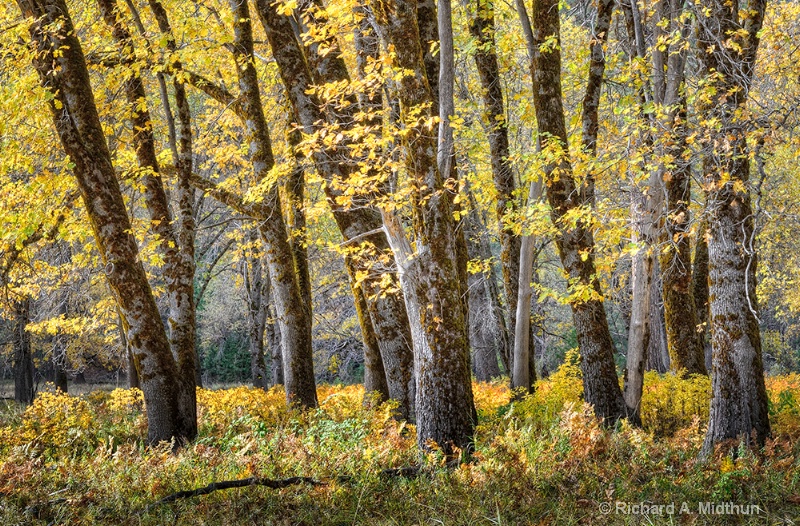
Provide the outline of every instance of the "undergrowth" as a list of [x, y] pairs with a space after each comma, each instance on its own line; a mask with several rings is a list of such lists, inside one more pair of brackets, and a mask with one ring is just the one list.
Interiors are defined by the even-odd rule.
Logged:
[[[394, 420], [394, 404], [364, 404], [361, 386], [320, 386], [318, 410], [301, 412], [287, 408], [282, 390], [239, 387], [221, 390], [198, 390], [199, 437], [174, 454], [169, 444], [146, 448], [142, 394], [137, 390], [98, 391], [78, 397], [44, 392], [24, 411], [13, 405], [0, 406], [0, 524], [360, 524], [794, 524], [800, 503], [800, 375], [767, 378], [773, 437], [762, 451], [741, 450], [735, 459], [720, 454], [702, 462], [697, 459], [708, 416], [710, 385], [708, 378], [647, 373], [641, 410], [643, 429], [633, 428], [624, 423], [610, 431], [599, 424], [582, 400], [580, 371], [570, 359], [555, 374], [537, 384], [535, 393], [520, 402], [509, 403], [509, 391], [502, 382], [477, 383], [474, 389], [479, 418], [473, 458], [455, 469], [446, 467], [442, 455], [435, 452], [418, 457], [414, 425]], [[276, 490], [256, 486], [223, 491], [157, 506], [149, 505], [172, 492], [203, 486], [213, 481], [255, 477], [278, 479], [304, 475], [326, 483], [319, 486], [302, 485]], [[709, 502], [759, 506], [756, 515], [700, 513], [699, 505]], [[618, 512], [617, 503], [653, 505], [675, 503], [674, 514]], [[381, 470], [419, 464], [423, 467], [414, 479], [382, 476]], [[689, 512], [678, 513], [685, 502]]]

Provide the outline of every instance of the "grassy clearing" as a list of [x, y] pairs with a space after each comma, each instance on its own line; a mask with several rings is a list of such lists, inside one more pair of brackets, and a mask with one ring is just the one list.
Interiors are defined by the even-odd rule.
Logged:
[[[800, 375], [768, 378], [774, 437], [762, 452], [741, 451], [737, 459], [717, 455], [706, 463], [696, 460], [708, 412], [709, 379], [648, 375], [643, 407], [645, 429], [604, 430], [581, 402], [580, 376], [572, 363], [538, 385], [537, 393], [521, 403], [509, 404], [509, 392], [501, 383], [475, 384], [479, 417], [474, 458], [456, 469], [445, 468], [443, 458], [435, 452], [424, 457], [420, 476], [413, 479], [380, 476], [382, 469], [418, 464], [414, 426], [393, 420], [391, 404], [364, 408], [361, 386], [320, 386], [321, 409], [308, 412], [288, 411], [281, 391], [264, 392], [243, 387], [199, 391], [200, 436], [193, 444], [172, 455], [169, 446], [144, 448], [145, 425], [140, 392], [127, 390], [97, 391], [79, 397], [44, 393], [24, 412], [12, 404], [0, 405], [0, 524], [424, 524], [789, 524], [800, 518], [800, 413]], [[233, 489], [153, 507], [147, 506], [173, 492], [203, 486], [211, 482], [253, 476], [278, 479], [303, 475], [329, 483], [314, 487], [303, 485], [277, 490], [259, 487]], [[706, 502], [759, 506], [757, 515], [699, 513]], [[674, 515], [633, 514], [643, 502], [646, 506], [675, 503]], [[627, 513], [617, 513], [617, 502], [632, 506]], [[605, 503], [612, 506], [610, 514], [603, 514]], [[684, 501], [690, 513], [679, 513]], [[352, 477], [349, 481], [336, 482], [343, 475]]]

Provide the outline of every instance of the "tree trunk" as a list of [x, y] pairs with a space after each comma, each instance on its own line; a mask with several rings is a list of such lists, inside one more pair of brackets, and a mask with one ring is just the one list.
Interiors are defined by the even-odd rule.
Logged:
[[[744, 20], [740, 22], [738, 5], [716, 0], [698, 14], [700, 31], [698, 37], [701, 58], [707, 71], [716, 73], [709, 83], [715, 90], [707, 112], [720, 125], [708, 130], [704, 166], [708, 197], [709, 237], [708, 241], [710, 313], [713, 354], [712, 393], [709, 424], [703, 448], [703, 455], [710, 454], [716, 444], [731, 439], [762, 447], [770, 433], [767, 399], [764, 379], [756, 295], [756, 256], [754, 246], [754, 220], [749, 187], [750, 164], [744, 126], [738, 113], [746, 103], [754, 66], [766, 1], [756, 0], [748, 3]], [[728, 39], [734, 40], [736, 45], [719, 45]]]
[[251, 365], [251, 380], [254, 387], [265, 389], [269, 388], [269, 380], [266, 369], [264, 353], [264, 340], [266, 323], [268, 311], [268, 305], [264, 303], [266, 284], [263, 279], [262, 256], [252, 246], [257, 239], [258, 233], [251, 231], [248, 241], [250, 245], [244, 264], [245, 289], [248, 297], [247, 307], [248, 337]]
[[704, 222], [699, 225], [692, 270], [692, 291], [697, 317], [699, 334], [704, 345], [704, 350], [706, 370], [711, 372], [712, 362], [711, 364], [712, 352], [709, 337], [709, 324], [708, 320], [709, 308], [708, 261], [707, 224]]
[[140, 364], [148, 423], [148, 442], [154, 443], [164, 440], [186, 440], [177, 402], [180, 378], [161, 319], [142, 265], [138, 258], [138, 250], [97, 112], [84, 56], [64, 0], [19, 0], [19, 4], [24, 16], [34, 19], [30, 27], [31, 38], [39, 53], [34, 63], [43, 84], [54, 92], [51, 104], [55, 126], [63, 146], [74, 165], [74, 171], [103, 261], [108, 282], [122, 314], [135, 360]]
[[120, 308], [117, 306], [117, 319], [120, 338], [120, 345], [125, 356], [128, 385], [129, 388], [137, 388], [141, 389], [140, 377], [139, 372], [139, 367], [136, 363], [135, 358], [127, 337], [127, 333]]
[[[135, 59], [132, 39], [130, 33], [118, 17], [116, 0], [98, 0], [101, 15], [112, 31], [113, 38], [130, 56], [122, 56], [122, 65], [130, 70], [130, 77], [125, 84], [126, 97], [129, 105], [133, 131], [133, 142], [145, 187], [145, 200], [150, 216], [150, 229], [159, 239], [159, 250], [165, 261], [164, 275], [170, 306], [169, 325], [170, 345], [181, 375], [179, 405], [183, 429], [182, 434], [190, 440], [197, 435], [195, 382], [196, 378], [195, 347], [195, 328], [193, 235], [194, 230], [190, 201], [188, 222], [184, 221], [182, 211], [179, 232], [173, 230], [169, 204], [159, 172], [153, 126], [149, 111], [143, 102], [147, 100], [142, 78], [134, 66]], [[177, 161], [179, 169], [179, 179], [189, 179], [183, 173], [188, 169], [191, 174], [191, 128], [181, 124], [181, 148], [189, 152]], [[192, 245], [190, 253], [185, 253], [182, 247], [182, 240]], [[181, 197], [184, 190], [180, 188], [176, 192], [184, 202], [187, 197]], [[168, 29], [168, 23], [165, 18], [158, 21]], [[182, 119], [188, 119], [184, 112], [178, 111]], [[166, 17], [163, 7], [158, 16]], [[180, 83], [176, 82], [176, 98]]]
[[[512, 232], [504, 218], [509, 213], [513, 211], [514, 195], [516, 188], [510, 157], [509, 139], [495, 41], [495, 26], [493, 5], [487, 0], [477, 0], [475, 13], [470, 23], [470, 31], [473, 37], [477, 39], [479, 46], [475, 54], [476, 65], [480, 78], [483, 96], [485, 117], [487, 122], [492, 171], [497, 197], [495, 212], [499, 227], [499, 236], [501, 248], [500, 257], [506, 303], [509, 338], [509, 350], [514, 348], [514, 343], [520, 262], [521, 237]], [[505, 363], [510, 361], [506, 355]]]
[[31, 301], [29, 297], [14, 301], [14, 334], [13, 338], [14, 358], [14, 386], [15, 400], [21, 404], [29, 405], [33, 403], [35, 393], [34, 378], [35, 372], [30, 334], [27, 330], [27, 326], [30, 322], [30, 309]]
[[[196, 318], [194, 296], [195, 259], [194, 254], [195, 231], [194, 208], [195, 192], [191, 182], [193, 166], [193, 156], [191, 112], [182, 77], [182, 63], [170, 57], [167, 71], [173, 74], [173, 85], [177, 111], [177, 152], [173, 151], [177, 175], [176, 185], [173, 190], [177, 203], [177, 211], [175, 240], [177, 249], [174, 262], [168, 264], [175, 274], [168, 289], [170, 306], [169, 325], [170, 344], [176, 361], [180, 377], [179, 390], [179, 411], [187, 436], [194, 437], [197, 432], [196, 403], [196, 382], [198, 366], [196, 362]], [[178, 49], [166, 11], [158, 0], [148, 0], [161, 32], [167, 39], [167, 49], [174, 54]]]
[[[501, 375], [497, 359], [504, 354], [508, 354], [508, 335], [499, 301], [493, 268], [490, 266], [486, 269], [468, 275], [469, 303], [469, 340], [473, 356], [473, 366], [477, 381], [488, 381]], [[471, 208], [465, 220], [465, 232], [467, 239], [468, 254], [471, 261], [477, 261], [482, 265], [488, 264], [492, 256], [485, 227], [476, 201], [471, 192], [467, 190]]]
[[626, 406], [618, 383], [614, 358], [614, 348], [609, 329], [593, 257], [594, 243], [592, 231], [583, 223], [571, 225], [563, 220], [572, 212], [584, 204], [573, 178], [572, 168], [566, 148], [568, 144], [561, 89], [561, 60], [560, 47], [545, 44], [553, 37], [560, 43], [560, 26], [558, 2], [554, 0], [535, 0], [533, 6], [534, 45], [532, 70], [534, 103], [540, 136], [549, 138], [542, 141], [542, 150], [553, 156], [544, 171], [552, 219], [559, 231], [556, 240], [561, 262], [568, 275], [571, 295], [580, 290], [580, 297], [573, 297], [570, 302], [581, 354], [585, 400], [593, 406], [596, 415], [610, 424], [626, 416]]
[[[511, 363], [511, 388], [521, 395], [532, 392], [535, 382], [535, 346], [533, 340], [534, 333], [531, 325], [531, 306], [533, 302], [535, 292], [532, 287], [536, 263], [536, 252], [535, 239], [533, 235], [526, 235], [521, 240], [517, 298], [516, 310], [514, 314], [515, 322], [514, 330], [516, 331]], [[543, 182], [541, 178], [537, 178], [530, 183], [528, 201], [529, 205], [540, 202], [543, 192]], [[533, 363], [534, 367], [524, 365]]]
[[[351, 289], [353, 294], [356, 311], [362, 331], [364, 350], [364, 377], [365, 403], [384, 402], [390, 398], [390, 393], [380, 349], [369, 314], [365, 296], [360, 284], [356, 283], [353, 275], [349, 272]], [[352, 265], [348, 260], [348, 268]], [[366, 326], [367, 330], [363, 330]]]
[[304, 157], [298, 146], [302, 140], [302, 132], [294, 127], [290, 121], [287, 140], [294, 158], [295, 163], [285, 184], [285, 197], [288, 202], [286, 207], [288, 211], [287, 224], [290, 235], [290, 243], [293, 258], [303, 299], [308, 306], [313, 305], [311, 291], [311, 282], [308, 257], [305, 208], [304, 210], [305, 180]]
[[[269, 272], [273, 299], [277, 312], [283, 350], [283, 370], [287, 400], [305, 407], [317, 407], [317, 398], [313, 365], [313, 354], [311, 336], [311, 305], [306, 302], [299, 282], [278, 192], [278, 185], [274, 184], [267, 192], [259, 206], [263, 209], [263, 220], [259, 226], [265, 245], [265, 258]], [[254, 58], [252, 27], [248, 4], [237, 0], [231, 0], [230, 4], [234, 17], [234, 41], [233, 50], [239, 77], [243, 111], [247, 118], [245, 122], [245, 133], [249, 146], [249, 152], [257, 181], [263, 181], [274, 165], [274, 158], [262, 104]]]
[[[268, 317], [266, 321], [265, 329], [266, 341], [269, 346], [270, 366], [272, 386], [284, 385], [283, 363], [282, 352], [281, 336], [275, 322], [275, 316], [272, 308], [268, 307], [267, 312]], [[269, 296], [265, 297], [266, 300]], [[270, 303], [268, 300], [266, 303]]]
[[[411, 336], [405, 307], [399, 294], [383, 290], [382, 274], [393, 273], [381, 260], [392, 255], [384, 233], [379, 212], [367, 202], [343, 203], [343, 191], [358, 160], [352, 158], [346, 147], [337, 150], [332, 148], [313, 154], [318, 172], [327, 180], [324, 186], [328, 203], [346, 245], [360, 244], [359, 256], [352, 259], [352, 265], [347, 266], [351, 276], [366, 275], [360, 285], [365, 297], [371, 325], [379, 346], [391, 398], [399, 401], [399, 411], [403, 418], [414, 422], [414, 395], [413, 356], [410, 344]], [[257, 4], [260, 17], [277, 62], [280, 74], [288, 92], [297, 120], [308, 134], [315, 133], [326, 118], [315, 95], [309, 93], [314, 77], [319, 83], [349, 81], [349, 74], [334, 42], [325, 56], [319, 56], [310, 48], [306, 50], [315, 69], [310, 70], [302, 47], [297, 41], [289, 18], [277, 13], [275, 5], [265, 0], [259, 0]], [[327, 119], [342, 125], [345, 129], [353, 124], [352, 113], [359, 107], [354, 102], [350, 107]], [[366, 334], [371, 330], [363, 317], [362, 334]], [[377, 43], [367, 43], [373, 47]]]
[[675, 371], [684, 370], [688, 374], [706, 374], [703, 343], [697, 328], [697, 314], [691, 288], [692, 274], [689, 232], [690, 228], [691, 162], [686, 159], [687, 148], [685, 123], [687, 116], [686, 100], [683, 94], [687, 51], [682, 44], [689, 39], [690, 24], [681, 20], [683, 0], [662, 0], [659, 4], [660, 17], [656, 21], [657, 32], [667, 35], [674, 30], [681, 36], [681, 46], [676, 50], [674, 43], [663, 49], [658, 46], [654, 51], [654, 69], [659, 72], [655, 101], [662, 103], [665, 110], [660, 129], [665, 131], [657, 145], [656, 154], [658, 158], [675, 160], [659, 167], [660, 179], [664, 181], [666, 200], [665, 220], [660, 239], [662, 246], [659, 259], [661, 271], [665, 327], [671, 367]]
[[414, 365], [417, 381], [417, 395], [416, 402], [418, 443], [421, 449], [429, 449], [432, 441], [439, 445], [448, 456], [472, 447], [475, 414], [469, 366], [468, 335], [458, 280], [456, 227], [454, 223], [445, 175], [439, 172], [436, 159], [437, 149], [436, 139], [423, 127], [431, 112], [424, 112], [413, 122], [410, 116], [415, 109], [430, 107], [433, 97], [426, 75], [417, 22], [416, 1], [394, 0], [375, 6], [376, 18], [389, 43], [394, 46], [393, 65], [409, 73], [399, 81], [398, 92], [403, 120], [408, 124], [403, 139], [405, 166], [414, 187], [411, 197], [412, 228], [415, 242], [415, 251], [411, 259], [411, 246], [401, 225], [385, 213], [386, 230], [400, 270], [399, 275], [414, 340]]
[[664, 315], [664, 305], [662, 297], [662, 283], [660, 277], [660, 267], [658, 258], [653, 258], [650, 298], [649, 326], [650, 334], [647, 358], [646, 370], [652, 370], [663, 374], [670, 370], [670, 360], [667, 341], [667, 333]]
[[653, 260], [647, 245], [646, 224], [650, 218], [647, 212], [647, 194], [636, 188], [632, 192], [631, 215], [633, 224], [631, 242], [638, 245], [637, 252], [632, 255], [631, 282], [631, 318], [628, 339], [624, 395], [629, 417], [636, 425], [641, 425], [639, 405], [642, 397], [645, 366], [648, 360], [649, 342], [652, 333], [649, 328], [651, 308], [651, 285]]

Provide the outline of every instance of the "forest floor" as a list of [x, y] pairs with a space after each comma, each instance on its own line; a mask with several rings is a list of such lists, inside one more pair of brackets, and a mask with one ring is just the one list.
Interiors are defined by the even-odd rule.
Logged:
[[[261, 391], [245, 387], [198, 391], [199, 438], [173, 454], [169, 445], [144, 447], [146, 430], [140, 391], [121, 389], [71, 396], [45, 392], [25, 411], [8, 401], [0, 401], [0, 524], [261, 524], [294, 525], [394, 524], [495, 525], [540, 524], [796, 524], [800, 517], [800, 375], [767, 378], [773, 437], [762, 451], [739, 450], [735, 459], [720, 453], [704, 461], [697, 459], [708, 414], [709, 380], [648, 373], [642, 406], [643, 430], [623, 424], [611, 431], [601, 427], [581, 400], [581, 380], [574, 362], [538, 384], [535, 395], [513, 404], [503, 381], [474, 385], [479, 417], [474, 455], [457, 468], [448, 467], [437, 451], [419, 458], [413, 425], [393, 420], [391, 403], [365, 408], [361, 386], [319, 386], [320, 409], [303, 412], [287, 409], [282, 390]], [[203, 487], [213, 482], [252, 477], [264, 483], [296, 477], [314, 478], [280, 489], [254, 485], [158, 504], [159, 500], [175, 492]], [[385, 469], [420, 466], [414, 473], [388, 473]]]

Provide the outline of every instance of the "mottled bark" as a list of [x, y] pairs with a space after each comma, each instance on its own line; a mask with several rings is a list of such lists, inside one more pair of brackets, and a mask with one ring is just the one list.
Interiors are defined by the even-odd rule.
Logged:
[[26, 297], [14, 301], [13, 367], [14, 371], [14, 397], [16, 402], [27, 405], [32, 404], [35, 396], [34, 375], [35, 371], [33, 357], [30, 334], [26, 329], [31, 320], [30, 313], [31, 299]]
[[[475, 53], [475, 60], [481, 83], [484, 106], [484, 114], [487, 122], [492, 172], [497, 198], [495, 212], [499, 226], [500, 256], [506, 302], [509, 338], [510, 342], [508, 348], [512, 350], [515, 332], [520, 262], [521, 237], [513, 233], [504, 217], [513, 210], [514, 196], [516, 185], [510, 159], [509, 137], [495, 42], [495, 26], [493, 4], [487, 0], [476, 0], [476, 11], [470, 23], [470, 33], [477, 39], [479, 46]], [[506, 356], [505, 363], [511, 362]]]
[[109, 285], [122, 313], [132, 351], [141, 369], [141, 377], [147, 411], [148, 441], [154, 443], [162, 440], [185, 439], [177, 402], [179, 375], [160, 316], [142, 265], [138, 258], [138, 250], [97, 112], [84, 56], [64, 0], [19, 0], [19, 4], [24, 16], [34, 19], [30, 27], [31, 40], [39, 52], [34, 63], [43, 84], [53, 91], [54, 97], [51, 103], [55, 127], [64, 148], [74, 165], [74, 172], [103, 262]]
[[[583, 100], [581, 120], [582, 124], [582, 146], [587, 154], [592, 158], [596, 156], [599, 125], [599, 119], [598, 112], [606, 63], [605, 59], [606, 53], [605, 46], [607, 42], [615, 0], [599, 0], [597, 4], [597, 13], [590, 45], [590, 62], [586, 88]], [[581, 190], [584, 202], [593, 206], [595, 199], [595, 175], [590, 169], [585, 177]]]
[[469, 366], [468, 335], [458, 280], [456, 226], [452, 215], [451, 200], [444, 174], [439, 173], [436, 160], [437, 148], [436, 139], [424, 125], [430, 113], [411, 119], [414, 109], [430, 107], [433, 98], [422, 60], [423, 52], [418, 31], [416, 1], [395, 0], [373, 6], [377, 21], [390, 44], [394, 46], [393, 65], [408, 72], [398, 83], [398, 96], [401, 107], [401, 119], [406, 122], [406, 132], [402, 139], [405, 166], [413, 188], [410, 198], [412, 230], [415, 243], [413, 258], [405, 233], [399, 224], [387, 224], [386, 228], [396, 257], [414, 342], [414, 357], [417, 386], [416, 402], [418, 445], [427, 450], [433, 440], [449, 455], [455, 454], [456, 449], [471, 449], [475, 415]]
[[[347, 204], [343, 192], [358, 160], [351, 157], [345, 145], [314, 153], [314, 162], [319, 173], [326, 179], [325, 192], [335, 220], [346, 243], [361, 244], [360, 256], [353, 258], [347, 268], [352, 277], [364, 273], [367, 277], [360, 283], [367, 303], [370, 322], [379, 346], [391, 398], [401, 403], [398, 409], [403, 418], [414, 421], [414, 383], [411, 338], [405, 306], [400, 294], [382, 291], [380, 271], [391, 272], [386, 266], [377, 262], [391, 255], [379, 212], [366, 202]], [[256, 5], [272, 49], [281, 51], [274, 54], [298, 122], [306, 133], [313, 134], [326, 120], [347, 128], [353, 124], [352, 113], [358, 109], [356, 104], [330, 115], [322, 113], [320, 102], [308, 89], [316, 82], [334, 82], [349, 81], [349, 75], [334, 41], [328, 43], [331, 51], [323, 57], [318, 55], [310, 48], [305, 50], [297, 40], [288, 17], [279, 15], [271, 2], [259, 0]], [[362, 335], [371, 331], [366, 318], [362, 318]], [[308, 62], [316, 66], [312, 72]], [[307, 63], [306, 54], [311, 58]]]
[[[311, 305], [304, 301], [286, 225], [283, 218], [278, 186], [274, 184], [266, 191], [260, 204], [262, 221], [259, 225], [260, 232], [265, 244], [265, 259], [269, 273], [273, 300], [275, 304], [283, 349], [283, 370], [287, 400], [305, 407], [316, 407], [317, 399], [313, 365], [313, 353], [311, 337]], [[243, 112], [248, 117], [245, 121], [245, 137], [249, 147], [249, 154], [257, 181], [265, 180], [274, 165], [272, 148], [263, 109], [254, 58], [252, 27], [248, 4], [237, 0], [231, 0], [230, 5], [234, 15], [234, 42], [232, 48], [237, 67]]]
[[685, 370], [687, 374], [707, 374], [705, 365], [702, 332], [698, 331], [698, 323], [697, 311], [692, 289], [691, 242], [689, 234], [690, 224], [689, 210], [690, 194], [689, 184], [691, 175], [687, 166], [680, 174], [667, 174], [667, 211], [665, 229], [667, 248], [662, 250], [660, 260], [666, 332], [671, 366], [673, 371]]
[[572, 225], [564, 221], [565, 216], [584, 204], [576, 185], [566, 149], [568, 144], [561, 89], [561, 62], [560, 45], [545, 45], [552, 37], [560, 44], [560, 26], [558, 2], [554, 0], [535, 0], [533, 6], [533, 65], [532, 69], [534, 105], [543, 149], [552, 153], [553, 157], [544, 169], [548, 200], [550, 204], [552, 220], [559, 230], [556, 241], [561, 262], [568, 276], [571, 291], [576, 287], [587, 288], [593, 297], [570, 301], [582, 360], [584, 395], [586, 401], [593, 405], [596, 415], [608, 423], [612, 423], [626, 416], [626, 406], [618, 383], [613, 355], [614, 349], [602, 300], [602, 294], [594, 263], [594, 238], [588, 226], [581, 223]]
[[687, 158], [686, 128], [687, 104], [683, 94], [687, 51], [683, 44], [689, 37], [690, 24], [680, 19], [683, 8], [683, 0], [662, 0], [659, 4], [656, 28], [656, 39], [661, 34], [677, 33], [682, 38], [676, 50], [674, 44], [655, 49], [653, 53], [654, 70], [658, 72], [654, 82], [654, 98], [664, 109], [659, 128], [665, 131], [657, 145], [656, 154], [660, 159], [673, 159], [670, 163], [663, 161], [659, 169], [660, 178], [664, 183], [666, 199], [663, 228], [660, 233], [662, 245], [659, 260], [661, 272], [665, 327], [671, 367], [673, 371], [685, 370], [687, 374], [707, 374], [704, 359], [704, 348], [701, 336], [697, 329], [697, 314], [691, 288], [692, 276], [690, 238], [691, 163]]
[[[454, 161], [454, 146], [451, 119], [455, 111], [454, 92], [454, 82], [455, 78], [452, 18], [450, 0], [440, 0], [435, 7], [431, 0], [421, 0], [418, 4], [417, 22], [420, 41], [423, 45], [423, 62], [431, 93], [431, 115], [439, 117], [437, 160], [438, 170], [448, 181], [446, 197], [450, 199], [449, 205], [454, 215], [459, 216], [462, 212], [460, 202], [454, 199], [459, 190], [458, 177], [458, 169]], [[455, 226], [457, 284], [460, 288], [459, 292], [464, 319], [469, 321], [468, 274], [467, 268], [469, 259], [466, 235], [462, 222], [458, 221]], [[426, 13], [431, 13], [434, 19], [428, 20]], [[432, 44], [424, 48], [426, 38]], [[434, 52], [434, 47], [438, 42], [438, 51]]]
[[[197, 434], [195, 385], [196, 377], [195, 345], [194, 262], [193, 252], [194, 224], [190, 206], [188, 222], [180, 221], [178, 233], [174, 230], [167, 196], [160, 176], [153, 125], [146, 103], [147, 98], [141, 75], [134, 66], [135, 60], [133, 41], [129, 32], [118, 16], [116, 0], [98, 0], [101, 16], [112, 31], [113, 38], [123, 50], [121, 65], [129, 70], [129, 77], [124, 86], [132, 124], [134, 146], [145, 190], [145, 201], [150, 217], [150, 229], [159, 239], [158, 248], [165, 262], [163, 275], [166, 285], [170, 308], [169, 325], [170, 345], [182, 375], [179, 402], [185, 437], [192, 439]], [[191, 173], [191, 136], [187, 139], [181, 138], [181, 149], [188, 148], [188, 169]], [[185, 180], [185, 160], [178, 159], [179, 180]], [[182, 249], [182, 239], [192, 245], [188, 253]], [[179, 183], [178, 195], [182, 196], [182, 187]], [[181, 126], [182, 133], [186, 133], [186, 126]]]
[[[737, 114], [747, 101], [766, 4], [764, 0], [751, 0], [740, 17], [738, 5], [717, 0], [709, 3], [706, 10], [698, 11], [698, 45], [706, 71], [720, 73], [709, 81], [715, 91], [707, 110], [709, 118], [715, 118], [720, 125], [708, 130], [704, 171], [708, 193], [707, 207], [709, 226], [708, 238], [710, 314], [713, 353], [712, 390], [709, 424], [703, 448], [703, 455], [709, 455], [716, 444], [731, 439], [762, 447], [770, 433], [767, 397], [764, 380], [756, 294], [756, 254], [754, 248], [754, 219], [749, 186], [750, 164], [744, 126]], [[736, 45], [725, 44], [730, 38]]]
[[[170, 305], [169, 328], [170, 342], [180, 375], [179, 406], [187, 435], [195, 436], [197, 431], [196, 406], [196, 384], [198, 368], [196, 345], [196, 317], [194, 299], [195, 249], [194, 245], [196, 228], [194, 214], [195, 191], [191, 183], [193, 167], [193, 153], [191, 112], [182, 75], [182, 63], [170, 56], [168, 72], [173, 75], [173, 86], [177, 117], [177, 154], [174, 159], [176, 166], [176, 184], [172, 191], [177, 203], [176, 231], [175, 235], [178, 249], [175, 263], [171, 265], [177, 268], [174, 284], [168, 288]], [[177, 45], [165, 10], [158, 0], [149, 0], [149, 4], [162, 34], [167, 38], [167, 48], [171, 54], [177, 52]]]
[[709, 316], [708, 254], [707, 233], [707, 225], [704, 220], [699, 227], [694, 252], [694, 257], [692, 265], [692, 292], [696, 310], [699, 334], [704, 344], [706, 370], [711, 372], [712, 362], [711, 364], [712, 352], [709, 336], [710, 329], [708, 320]]
[[431, 94], [431, 108], [435, 115], [439, 114], [440, 101], [439, 96], [440, 91], [439, 84], [440, 61], [435, 51], [440, 39], [439, 35], [438, 16], [436, 5], [436, 0], [416, 0], [417, 16], [417, 32], [421, 48], [425, 76], [428, 81]]
[[304, 157], [298, 146], [302, 140], [302, 134], [300, 130], [293, 127], [291, 122], [287, 139], [290, 149], [295, 161], [284, 187], [287, 204], [287, 225], [290, 235], [290, 243], [292, 250], [292, 254], [303, 299], [308, 306], [312, 305], [311, 288], [311, 282], [308, 258], [305, 207], [304, 209], [305, 181]]

